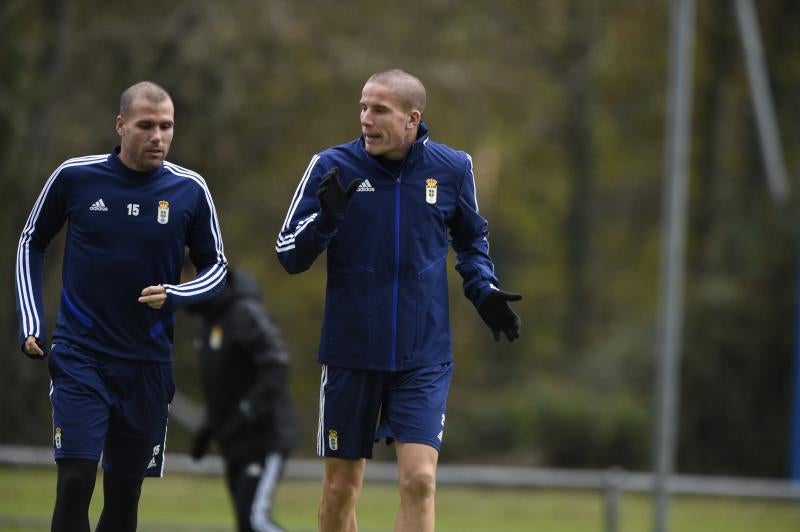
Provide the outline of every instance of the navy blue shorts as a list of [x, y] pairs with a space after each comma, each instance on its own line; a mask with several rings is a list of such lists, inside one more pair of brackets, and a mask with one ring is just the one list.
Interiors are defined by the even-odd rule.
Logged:
[[320, 410], [317, 440], [317, 452], [320, 456], [350, 459], [371, 458], [374, 443], [384, 438], [390, 443], [394, 440], [405, 443], [417, 443], [429, 445], [439, 451], [442, 443], [447, 397], [452, 374], [452, 361], [445, 364], [397, 372], [350, 369], [323, 365], [320, 389]]
[[163, 475], [163, 459], [165, 447], [169, 404], [175, 392], [175, 382], [171, 363], [140, 363], [95, 357], [63, 343], [53, 344], [48, 362], [51, 379], [50, 397], [53, 410], [53, 442], [55, 459], [72, 458], [99, 460], [102, 453], [103, 469], [125, 478], [159, 477]]

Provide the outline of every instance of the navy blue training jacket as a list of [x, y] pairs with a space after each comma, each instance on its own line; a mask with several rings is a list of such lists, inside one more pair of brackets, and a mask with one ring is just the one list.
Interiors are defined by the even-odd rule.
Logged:
[[[63, 260], [61, 301], [52, 341], [70, 343], [93, 355], [146, 362], [166, 362], [171, 360], [174, 311], [183, 306], [210, 298], [224, 288], [227, 263], [213, 201], [203, 178], [196, 173], [168, 162], [151, 172], [135, 172], [119, 161], [117, 148], [109, 155], [94, 155], [67, 160], [56, 169], [46, 182], [28, 218], [20, 238], [16, 263], [16, 302], [22, 344], [30, 334], [45, 343], [46, 332], [42, 301], [42, 280], [46, 247], [67, 220], [68, 226]], [[164, 306], [157, 310], [137, 301], [143, 288], [160, 284], [165, 285], [168, 296]], [[198, 272], [193, 280], [179, 285], [186, 245]]]
[[[313, 156], [296, 190], [276, 244], [277, 257], [289, 274], [307, 270], [321, 252], [327, 248], [327, 290], [318, 361], [332, 366], [376, 370], [405, 370], [452, 361], [446, 271], [446, 259], [450, 244], [457, 254], [456, 268], [462, 276], [465, 295], [477, 306], [498, 283], [488, 251], [487, 222], [478, 212], [472, 162], [469, 155], [430, 140], [427, 127], [422, 123], [417, 139], [397, 171], [393, 173], [365, 150], [363, 138], [331, 148]], [[364, 179], [348, 206], [345, 218], [333, 233], [322, 233], [317, 224], [320, 208], [316, 193], [321, 177], [335, 165], [340, 169], [339, 177], [344, 187], [356, 179]]]

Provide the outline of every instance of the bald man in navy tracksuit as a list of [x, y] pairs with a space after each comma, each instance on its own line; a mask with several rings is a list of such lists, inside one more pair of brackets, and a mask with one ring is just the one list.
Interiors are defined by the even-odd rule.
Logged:
[[487, 221], [479, 214], [471, 156], [431, 140], [428, 129], [421, 121], [426, 101], [425, 88], [417, 78], [399, 69], [373, 74], [363, 88], [361, 98], [361, 138], [314, 154], [296, 191], [277, 240], [277, 257], [290, 274], [305, 271], [322, 251], [327, 249], [327, 292], [318, 359], [322, 366], [317, 452], [326, 459], [319, 515], [320, 530], [342, 532], [356, 529], [355, 507], [362, 483], [366, 457], [371, 458], [373, 443], [381, 439], [396, 443], [401, 504], [394, 530], [420, 532], [433, 531], [436, 463], [444, 432], [446, 403], [453, 363], [448, 306], [446, 260], [450, 245], [455, 251], [465, 293], [499, 341], [501, 332], [511, 341], [519, 336], [520, 321], [507, 302], [521, 299], [520, 295], [501, 291], [489, 253]]
[[[123, 532], [136, 530], [139, 495], [144, 476], [162, 476], [168, 409], [175, 390], [172, 362], [174, 310], [212, 297], [224, 288], [227, 263], [213, 201], [202, 176], [165, 160], [173, 135], [175, 108], [165, 89], [152, 82], [140, 82], [123, 92], [115, 125], [121, 144], [109, 154], [73, 158], [60, 165], [46, 182], [28, 218], [19, 241], [16, 265], [16, 302], [22, 351], [31, 358], [48, 358], [53, 412], [53, 444], [58, 473], [52, 531], [89, 531], [88, 509], [95, 482], [97, 465], [102, 453], [104, 474], [104, 504], [97, 531]], [[51, 347], [47, 348], [42, 295], [42, 280], [46, 247], [66, 222], [68, 226], [64, 253], [59, 311]], [[186, 246], [198, 270], [195, 279], [179, 285]]]

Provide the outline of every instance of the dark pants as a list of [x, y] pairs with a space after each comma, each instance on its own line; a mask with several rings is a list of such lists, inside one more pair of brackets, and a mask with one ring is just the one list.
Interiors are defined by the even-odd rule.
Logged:
[[228, 487], [235, 508], [239, 532], [283, 532], [282, 528], [273, 521], [271, 514], [275, 492], [283, 473], [285, 463], [288, 453], [282, 452], [271, 452], [253, 456], [249, 459], [226, 460], [226, 478]]

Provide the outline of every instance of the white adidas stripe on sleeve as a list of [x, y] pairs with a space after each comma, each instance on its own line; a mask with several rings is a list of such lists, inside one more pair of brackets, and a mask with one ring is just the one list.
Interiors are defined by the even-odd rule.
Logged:
[[50, 175], [36, 200], [27, 220], [20, 237], [16, 258], [16, 269], [17, 295], [22, 321], [21, 325], [24, 336], [42, 337], [40, 317], [37, 315], [30, 269], [30, 243], [44, 203], [55, 181], [64, 169], [70, 167], [96, 164], [107, 160], [108, 155], [91, 155], [70, 159], [64, 162]]

